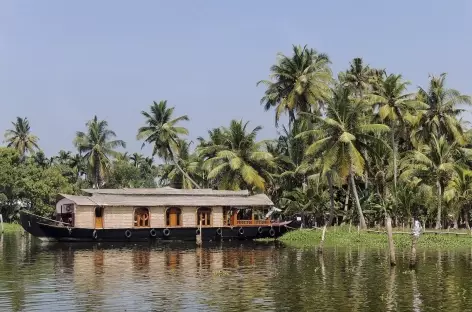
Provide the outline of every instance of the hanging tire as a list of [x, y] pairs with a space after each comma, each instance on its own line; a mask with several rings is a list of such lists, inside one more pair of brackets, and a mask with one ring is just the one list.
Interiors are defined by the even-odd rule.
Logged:
[[244, 235], [244, 230], [241, 226], [238, 231], [240, 235]]
[[126, 230], [125, 232], [125, 236], [126, 238], [130, 238], [132, 235], [131, 231], [130, 230]]
[[216, 234], [220, 236], [222, 235], [222, 230], [223, 229], [219, 228], [216, 230]]
[[263, 228], [262, 227], [258, 227], [258, 230], [257, 230], [259, 234], [262, 234], [263, 232]]
[[155, 229], [151, 229], [150, 232], [150, 236], [152, 237], [156, 237], [157, 233]]
[[95, 229], [92, 234], [92, 237], [96, 240], [98, 237], [97, 231]]
[[166, 227], [163, 231], [163, 235], [167, 237], [170, 235], [170, 230], [167, 228]]
[[272, 237], [276, 236], [275, 235], [275, 231], [272, 227], [269, 231], [269, 235]]

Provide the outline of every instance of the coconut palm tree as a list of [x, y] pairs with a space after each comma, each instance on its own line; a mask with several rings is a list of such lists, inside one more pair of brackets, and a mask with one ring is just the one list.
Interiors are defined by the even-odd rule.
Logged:
[[278, 59], [276, 64], [271, 67], [271, 71], [270, 80], [261, 80], [257, 84], [264, 84], [266, 87], [265, 95], [260, 99], [266, 110], [276, 106], [275, 123], [277, 124], [282, 113], [287, 112], [289, 115], [289, 123], [294, 121], [298, 112], [310, 112], [319, 113], [322, 105], [330, 96], [330, 86], [332, 78], [332, 74], [329, 67], [330, 61], [326, 54], [319, 53], [313, 49], [293, 45], [293, 56], [286, 56], [282, 54], [278, 54]]
[[445, 201], [453, 204], [453, 207], [456, 207], [456, 212], [454, 220], [454, 227], [457, 228], [458, 227], [457, 220], [459, 215], [462, 214], [462, 218], [465, 224], [467, 229], [470, 230], [469, 220], [471, 207], [472, 203], [472, 172], [471, 170], [461, 166], [455, 166], [455, 173], [450, 181], [446, 187], [444, 194]]
[[146, 119], [146, 126], [140, 127], [138, 131], [137, 139], [144, 140], [143, 147], [146, 143], [153, 145], [153, 156], [157, 154], [160, 157], [167, 162], [171, 161], [181, 172], [187, 179], [193, 183], [195, 187], [200, 188], [200, 186], [179, 166], [179, 157], [178, 153], [180, 140], [180, 136], [184, 135], [188, 135], [188, 129], [175, 125], [181, 121], [187, 121], [190, 119], [185, 115], [173, 119], [174, 107], [167, 107], [167, 101], [161, 101], [158, 103], [154, 101], [150, 108], [150, 112], [142, 111], [141, 113]]
[[436, 221], [436, 229], [441, 228], [443, 195], [443, 191], [455, 172], [455, 162], [460, 153], [458, 142], [449, 143], [444, 135], [438, 138], [434, 133], [429, 144], [421, 145], [418, 150], [413, 150], [407, 153], [402, 162], [402, 173], [400, 177], [407, 180], [413, 177], [421, 179], [423, 183], [435, 185], [436, 191], [437, 212]]
[[139, 167], [139, 166], [144, 159], [145, 159], [143, 155], [135, 152], [130, 157], [130, 159], [135, 167]]
[[98, 188], [101, 187], [108, 172], [110, 164], [110, 157], [116, 157], [119, 153], [115, 149], [119, 147], [126, 147], [125, 141], [119, 140], [111, 140], [116, 137], [115, 132], [109, 129], [107, 121], [98, 119], [96, 115], [94, 118], [86, 123], [87, 131], [85, 132], [77, 132], [74, 143], [81, 155], [82, 153], [85, 160], [86, 160], [89, 174], [93, 181], [94, 187]]
[[[184, 175], [182, 173], [175, 164], [171, 163], [160, 166], [160, 178], [161, 184], [184, 189], [194, 189], [194, 184]], [[181, 168], [190, 175], [192, 175], [193, 179], [196, 180], [202, 179], [199, 175], [200, 164], [196, 155], [190, 153], [190, 143], [183, 140], [178, 144], [179, 148], [178, 155], [179, 153], [179, 159], [178, 161]]]
[[31, 131], [28, 119], [26, 118], [17, 117], [16, 122], [12, 122], [13, 128], [6, 130], [5, 135], [5, 141], [8, 147], [11, 147], [17, 150], [22, 158], [23, 160], [27, 152], [28, 153], [32, 153], [36, 150], [39, 150], [38, 141], [40, 140], [36, 136], [31, 133]]
[[363, 97], [364, 92], [370, 88], [370, 83], [375, 76], [373, 71], [368, 65], [364, 65], [362, 58], [354, 58], [350, 64], [350, 68], [345, 72], [339, 74], [339, 79], [344, 86], [351, 89], [358, 97]]
[[310, 159], [322, 158], [322, 175], [325, 176], [330, 171], [338, 176], [343, 181], [349, 177], [353, 194], [356, 202], [360, 224], [361, 228], [366, 228], [366, 224], [360, 203], [355, 183], [355, 175], [362, 177], [365, 171], [365, 159], [362, 152], [365, 151], [375, 154], [374, 145], [386, 143], [375, 134], [379, 134], [389, 131], [389, 127], [382, 124], [376, 124], [370, 123], [369, 118], [365, 118], [365, 112], [371, 109], [371, 105], [364, 101], [352, 99], [350, 90], [339, 85], [334, 91], [334, 95], [327, 105], [326, 117], [315, 116], [318, 123], [314, 128], [299, 135], [299, 137], [313, 136], [317, 139], [305, 150], [306, 156]]
[[414, 138], [424, 143], [428, 143], [433, 134], [438, 138], [444, 135], [449, 142], [456, 141], [461, 145], [465, 144], [464, 132], [459, 117], [464, 110], [456, 107], [461, 104], [472, 104], [471, 96], [461, 94], [458, 90], [446, 88], [446, 73], [442, 73], [439, 77], [434, 76], [430, 76], [428, 89], [419, 88], [418, 95], [418, 99], [422, 102], [426, 103], [428, 107], [424, 113], [418, 115], [416, 122], [417, 129], [414, 134]]
[[271, 172], [275, 167], [274, 157], [264, 149], [266, 142], [256, 142], [257, 133], [261, 130], [261, 126], [255, 127], [252, 131], [248, 131], [248, 122], [244, 123], [241, 121], [232, 120], [229, 127], [221, 129], [220, 144], [209, 144], [197, 148], [197, 152], [200, 158], [204, 160], [204, 168], [208, 173], [207, 178], [212, 181], [221, 189], [228, 189], [232, 190], [247, 189], [254, 192], [263, 192], [266, 188], [266, 183], [271, 180]]
[[393, 160], [394, 186], [394, 190], [396, 190], [397, 184], [397, 178], [398, 174], [397, 169], [397, 147], [395, 135], [401, 129], [405, 129], [404, 113], [412, 113], [418, 110], [427, 108], [427, 105], [414, 99], [414, 94], [410, 93], [406, 93], [409, 82], [402, 80], [402, 76], [392, 74], [383, 79], [378, 81], [371, 95], [368, 96], [372, 101], [378, 105], [378, 115], [382, 121], [387, 121], [391, 129], [391, 144]]

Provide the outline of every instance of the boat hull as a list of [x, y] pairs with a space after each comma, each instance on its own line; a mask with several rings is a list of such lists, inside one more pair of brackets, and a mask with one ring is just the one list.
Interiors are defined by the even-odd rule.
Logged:
[[[87, 228], [79, 228], [45, 222], [42, 218], [22, 211], [20, 216], [21, 224], [26, 231], [36, 237], [42, 240], [55, 241], [65, 241], [69, 242], [78, 241], [82, 242], [86, 241], [129, 242], [158, 240], [165, 241], [196, 241], [199, 229], [195, 227], [142, 228], [97, 229]], [[201, 237], [202, 241], [241, 240], [250, 240], [258, 238], [277, 238], [287, 232], [289, 228], [287, 227], [290, 222], [282, 222], [264, 225], [255, 225], [216, 227], [202, 227], [201, 232]]]

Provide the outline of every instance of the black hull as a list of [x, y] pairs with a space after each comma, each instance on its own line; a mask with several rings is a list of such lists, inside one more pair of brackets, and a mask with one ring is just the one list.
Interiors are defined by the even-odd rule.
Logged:
[[[22, 227], [29, 233], [36, 237], [45, 240], [72, 242], [87, 242], [91, 241], [106, 242], [138, 242], [158, 240], [161, 241], [196, 241], [198, 227], [152, 228], [133, 228], [111, 229], [99, 229], [79, 228], [69, 227], [48, 222], [37, 216], [28, 213], [22, 212], [20, 218]], [[249, 240], [260, 238], [277, 238], [288, 231], [287, 225], [291, 222], [285, 222], [271, 225], [233, 227], [203, 227], [201, 235], [202, 241]]]

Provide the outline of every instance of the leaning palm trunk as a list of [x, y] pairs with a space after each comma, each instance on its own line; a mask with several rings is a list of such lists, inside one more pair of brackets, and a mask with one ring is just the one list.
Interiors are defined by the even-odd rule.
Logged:
[[393, 160], [394, 186], [394, 198], [396, 197], [397, 183], [397, 165], [396, 152], [396, 148], [395, 135], [394, 128], [392, 125], [391, 134], [392, 152], [393, 156]]
[[186, 173], [181, 167], [178, 163], [178, 159], [173, 158], [173, 161], [174, 163], [184, 176], [193, 184], [196, 188], [201, 189], [201, 187]]
[[365, 229], [366, 228], [366, 224], [365, 220], [360, 203], [356, 187], [355, 183], [354, 176], [351, 171], [350, 178], [352, 191], [355, 199], [359, 217], [360, 227], [361, 229]]
[[437, 197], [438, 202], [438, 206], [436, 223], [435, 229], [439, 229], [441, 228], [441, 210], [442, 192], [441, 184], [438, 178], [436, 183], [437, 185], [437, 193], [438, 199]]

